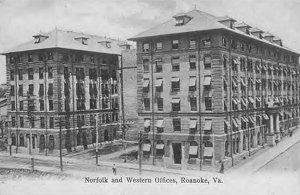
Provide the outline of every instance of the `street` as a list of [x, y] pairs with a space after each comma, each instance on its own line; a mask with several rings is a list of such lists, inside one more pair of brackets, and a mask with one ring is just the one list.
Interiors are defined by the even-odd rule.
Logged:
[[270, 172], [275, 173], [281, 173], [294, 172], [298, 172], [300, 176], [300, 141], [297, 142], [297, 143], [283, 153], [278, 156], [264, 166], [260, 168], [257, 172], [260, 173]]

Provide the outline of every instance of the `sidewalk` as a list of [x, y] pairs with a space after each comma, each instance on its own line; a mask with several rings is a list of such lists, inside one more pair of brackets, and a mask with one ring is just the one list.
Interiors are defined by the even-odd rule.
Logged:
[[[95, 168], [100, 167], [107, 167], [110, 173], [114, 163], [119, 169], [126, 169], [132, 174], [130, 170], [135, 171], [138, 175], [139, 166], [138, 164], [126, 163], [120, 163], [105, 161], [99, 161], [98, 166], [95, 163], [95, 161], [78, 159], [63, 157], [63, 164], [74, 165], [81, 165], [91, 170], [90, 171], [86, 171], [71, 169], [69, 168], [62, 173], [76, 177], [83, 177], [89, 175], [95, 174]], [[166, 169], [168, 168], [154, 166], [150, 165], [142, 165], [142, 171], [157, 173], [168, 174], [180, 175], [191, 176], [201, 176], [205, 175], [213, 177], [219, 175], [219, 173], [215, 173], [202, 171], [184, 170]], [[54, 167], [39, 166], [35, 166], [35, 170], [53, 173], [57, 174], [60, 173], [59, 169]], [[50, 156], [46, 156], [36, 155], [33, 159], [47, 161], [52, 161], [58, 164], [59, 162], [59, 157]], [[16, 167], [16, 166], [5, 163], [5, 164], [1, 163], [0, 167], [5, 168], [15, 168], [30, 169], [30, 165], [27, 164]], [[20, 158], [29, 159], [32, 157], [26, 154], [13, 154], [12, 157], [16, 157]], [[0, 156], [10, 157], [9, 153], [0, 153]]]
[[294, 131], [294, 132], [292, 137], [284, 137], [278, 144], [278, 145], [267, 149], [262, 153], [261, 153], [257, 156], [254, 155], [253, 158], [241, 166], [237, 165], [231, 168], [226, 171], [227, 174], [253, 174], [257, 172], [262, 167], [287, 150], [294, 145], [300, 141], [300, 133], [299, 128]]

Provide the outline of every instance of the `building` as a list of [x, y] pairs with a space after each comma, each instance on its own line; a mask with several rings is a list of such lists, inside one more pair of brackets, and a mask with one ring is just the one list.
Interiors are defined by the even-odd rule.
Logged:
[[[121, 62], [121, 52], [131, 47], [125, 42], [109, 38], [55, 29], [48, 33], [38, 33], [28, 42], [2, 53], [6, 56], [7, 84], [10, 92], [7, 96], [9, 104], [8, 115], [10, 122], [10, 128], [9, 132], [13, 149], [17, 152], [27, 152], [31, 148], [33, 153], [57, 153], [59, 148], [59, 124], [62, 123], [62, 142], [63, 152], [86, 149], [95, 146], [96, 140], [96, 132], [95, 128], [97, 117], [99, 122], [99, 142], [109, 141], [122, 138], [122, 133], [120, 129], [120, 119], [121, 115], [119, 111], [120, 99], [120, 89], [119, 69]], [[30, 122], [28, 115], [32, 116]]]
[[239, 22], [229, 17], [217, 17], [198, 10], [193, 10], [186, 13], [179, 13], [170, 20], [145, 31], [130, 39], [137, 42], [137, 52], [138, 110], [140, 129], [144, 129], [143, 146], [144, 162], [169, 167], [176, 167], [184, 169], [219, 169], [220, 161], [224, 162], [225, 167], [232, 166], [241, 159], [251, 155], [266, 144], [272, 145], [289, 131], [297, 126], [299, 114], [299, 53], [283, 46], [281, 39], [269, 33]]

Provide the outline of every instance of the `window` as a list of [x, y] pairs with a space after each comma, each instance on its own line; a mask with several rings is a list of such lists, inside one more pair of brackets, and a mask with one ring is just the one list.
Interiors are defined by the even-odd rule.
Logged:
[[171, 88], [172, 92], [175, 92], [180, 91], [180, 79], [176, 77], [174, 77], [173, 79], [172, 77], [171, 84]]
[[20, 117], [20, 127], [22, 127], [23, 129], [24, 125], [24, 117]]
[[11, 117], [12, 123], [12, 127], [15, 127], [16, 125], [16, 118], [15, 117]]
[[156, 42], [156, 50], [162, 50], [162, 42]]
[[212, 109], [212, 98], [210, 97], [205, 97], [205, 107], [206, 111], [211, 111]]
[[190, 70], [196, 70], [196, 55], [190, 55], [189, 58], [189, 62]]
[[223, 47], [227, 47], [227, 41], [225, 36], [223, 36], [222, 39], [222, 45]]
[[179, 47], [179, 40], [172, 40], [172, 49], [178, 49]]
[[146, 93], [149, 91], [149, 82], [150, 84], [149, 78], [145, 78], [143, 81], [143, 92]]
[[163, 71], [162, 66], [162, 60], [163, 59], [159, 58], [155, 60], [156, 66], [156, 70], [157, 74], [158, 72], [162, 72]]
[[45, 85], [41, 84], [39, 86], [39, 97], [43, 97], [44, 95], [44, 86]]
[[48, 58], [48, 60], [53, 60], [53, 52], [48, 52], [47, 56]]
[[14, 85], [11, 85], [10, 90], [10, 96], [14, 96], [15, 94], [15, 90]]
[[180, 68], [179, 57], [172, 57], [171, 61], [172, 65], [172, 71], [180, 71]]
[[232, 39], [231, 42], [231, 48], [233, 49], [237, 49], [237, 44], [236, 40]]
[[24, 70], [20, 69], [19, 68], [18, 73], [19, 80], [23, 80], [23, 71]]
[[53, 100], [49, 100], [49, 111], [53, 111]]
[[14, 79], [14, 70], [11, 70], [10, 73], [10, 80], [13, 81]]
[[163, 111], [163, 98], [157, 98], [157, 103], [158, 111]]
[[39, 79], [43, 79], [43, 76], [44, 70], [41, 66], [39, 69]]
[[150, 98], [144, 98], [144, 107], [145, 111], [150, 111]]
[[20, 106], [19, 104], [20, 108], [19, 107], [20, 111], [23, 111], [24, 110], [24, 106], [23, 101], [20, 101]]
[[184, 18], [182, 17], [178, 18], [176, 18], [176, 26], [183, 25], [184, 25]]
[[176, 111], [174, 112], [179, 111], [180, 111], [181, 108], [180, 103], [180, 99], [178, 98], [173, 98], [172, 101], [172, 111]]
[[33, 55], [32, 54], [28, 54], [28, 62], [33, 62]]
[[195, 97], [190, 97], [190, 105], [191, 111], [197, 111], [197, 98]]
[[227, 68], [227, 56], [225, 55], [223, 55], [223, 67], [226, 68]]
[[150, 121], [152, 121], [148, 118], [145, 118], [144, 121], [144, 130], [145, 132], [149, 132], [150, 130]]
[[150, 45], [148, 44], [150, 43], [144, 43], [143, 46], [143, 52], [149, 52]]
[[204, 55], [204, 68], [206, 69], [211, 68], [211, 64], [212, 60], [210, 55]]
[[241, 51], [245, 51], [245, 44], [243, 43], [240, 44]]
[[189, 84], [189, 92], [193, 92], [196, 91], [196, 77], [190, 77]]
[[44, 100], [39, 100], [40, 106], [40, 111], [44, 111]]
[[197, 119], [190, 119], [190, 121], [189, 128], [191, 132], [195, 132], [197, 128]]
[[159, 133], [160, 133], [164, 131], [163, 122], [165, 121], [162, 119], [158, 119], [156, 125], [158, 134]]
[[29, 95], [32, 96], [34, 95], [34, 85], [33, 84], [29, 84]]
[[91, 114], [90, 117], [90, 124], [91, 126], [95, 126], [96, 124], [96, 119], [97, 115], [95, 115]]
[[195, 49], [196, 47], [196, 42], [193, 38], [192, 40], [189, 40], [189, 48], [191, 49]]
[[19, 85], [19, 89], [18, 94], [19, 96], [23, 96], [23, 85]]
[[40, 117], [40, 126], [41, 128], [45, 128], [45, 118], [44, 117]]
[[42, 53], [38, 54], [38, 59], [39, 61], [43, 61], [44, 59], [44, 57]]
[[10, 64], [14, 64], [15, 62], [15, 58], [12, 56], [10, 56]]
[[90, 109], [97, 109], [97, 106], [96, 99], [90, 99]]
[[28, 80], [33, 80], [34, 78], [34, 72], [33, 68], [29, 68], [28, 71]]
[[162, 92], [163, 90], [163, 79], [161, 78], [157, 78], [155, 85], [157, 93], [158, 92]]
[[66, 81], [69, 77], [69, 72], [68, 67], [64, 67], [64, 78]]
[[49, 83], [48, 88], [48, 96], [53, 96], [53, 83]]
[[203, 42], [203, 46], [206, 47], [210, 47], [211, 45], [211, 40], [209, 36], [208, 38], [204, 39]]
[[84, 115], [78, 115], [77, 118], [77, 127], [81, 127], [85, 125]]
[[92, 80], [97, 80], [97, 72], [96, 68], [90, 68], [89, 71], [89, 79]]
[[181, 131], [181, 119], [179, 118], [173, 118], [173, 130], [176, 131]]
[[143, 59], [143, 66], [144, 72], [149, 72], [149, 59]]
[[53, 71], [52, 67], [48, 67], [48, 78], [51, 79], [53, 78]]
[[94, 55], [91, 55], [90, 57], [90, 61], [93, 65], [95, 62], [95, 60]]
[[50, 128], [54, 128], [54, 117], [50, 117], [49, 120], [49, 126]]
[[[85, 110], [85, 100], [83, 99], [77, 99], [77, 110]], [[107, 109], [108, 107], [108, 98], [103, 98], [102, 101], [102, 107], [103, 109]]]

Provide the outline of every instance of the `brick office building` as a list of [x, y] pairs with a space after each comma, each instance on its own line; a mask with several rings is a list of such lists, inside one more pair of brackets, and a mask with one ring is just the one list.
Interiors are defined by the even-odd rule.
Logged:
[[[41, 33], [34, 35], [32, 40], [13, 49], [3, 52], [6, 57], [7, 83], [9, 87], [8, 99], [10, 103], [8, 115], [11, 122], [9, 133], [11, 138], [12, 148], [18, 152], [28, 152], [30, 140], [30, 134], [32, 134], [32, 150], [34, 153], [55, 152], [59, 149], [59, 131], [58, 118], [61, 117], [64, 122], [62, 129], [62, 144], [64, 152], [68, 151], [85, 149], [92, 146], [96, 141], [96, 134], [95, 127], [97, 114], [100, 122], [99, 141], [101, 142], [121, 138], [123, 133], [119, 129], [120, 121], [119, 104], [120, 100], [119, 95], [119, 69], [122, 51], [131, 48], [126, 43], [109, 38], [83, 34], [70, 31], [64, 31], [56, 29], [49, 33]], [[32, 128], [30, 131], [30, 123], [27, 116], [27, 107], [31, 101], [34, 106]], [[27, 93], [29, 93], [30, 98], [28, 100]]]
[[171, 20], [145, 31], [130, 39], [137, 42], [138, 101], [139, 127], [144, 130], [143, 150], [145, 162], [150, 162], [167, 166], [178, 166], [182, 168], [199, 169], [213, 166], [218, 167], [220, 160], [224, 161], [226, 166], [231, 166], [240, 159], [252, 154], [265, 144], [273, 145], [275, 139], [279, 139], [298, 124], [299, 110], [299, 54], [283, 46], [281, 39], [257, 28], [253, 28], [244, 23], [239, 23], [229, 17], [218, 17], [196, 10], [175, 15]]

